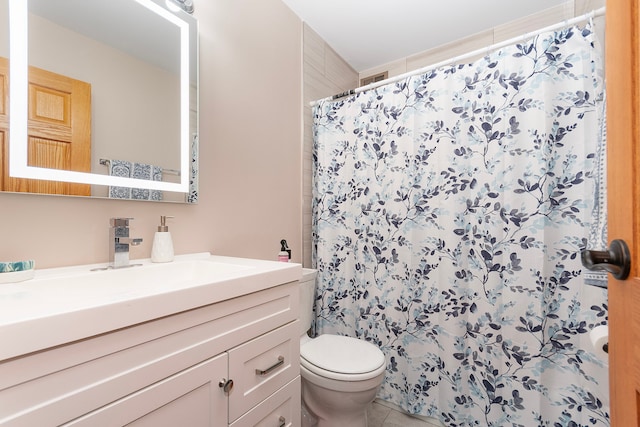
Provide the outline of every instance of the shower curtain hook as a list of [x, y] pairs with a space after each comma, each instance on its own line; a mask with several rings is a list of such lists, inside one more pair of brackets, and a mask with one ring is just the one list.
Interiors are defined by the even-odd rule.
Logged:
[[591, 31], [593, 31], [594, 25], [595, 10], [592, 10], [588, 15], [588, 21]]

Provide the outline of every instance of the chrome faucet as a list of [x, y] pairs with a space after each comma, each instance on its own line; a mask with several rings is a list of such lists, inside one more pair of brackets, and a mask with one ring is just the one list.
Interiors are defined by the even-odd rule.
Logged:
[[129, 263], [129, 246], [131, 245], [136, 246], [141, 244], [143, 240], [142, 238], [129, 238], [129, 221], [134, 218], [110, 218], [109, 243], [109, 268], [123, 268], [133, 266], [133, 265]]

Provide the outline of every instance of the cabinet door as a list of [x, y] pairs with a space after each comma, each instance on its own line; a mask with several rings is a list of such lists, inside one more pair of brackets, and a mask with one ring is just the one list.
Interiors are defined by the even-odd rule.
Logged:
[[85, 427], [116, 426], [155, 427], [159, 426], [226, 427], [228, 422], [227, 397], [219, 386], [220, 379], [226, 378], [228, 357], [225, 353], [183, 371], [77, 419], [63, 425], [66, 426]]

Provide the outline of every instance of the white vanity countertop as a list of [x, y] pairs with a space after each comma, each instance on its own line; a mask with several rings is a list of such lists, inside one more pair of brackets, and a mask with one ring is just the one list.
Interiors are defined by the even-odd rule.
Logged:
[[0, 361], [10, 358], [191, 309], [244, 295], [300, 279], [302, 275], [301, 264], [218, 256], [202, 253], [176, 256], [174, 262], [155, 264], [147, 260], [132, 260], [131, 264], [143, 264], [132, 268], [101, 271], [90, 271], [107, 265], [100, 264], [36, 270], [34, 280], [0, 285]]

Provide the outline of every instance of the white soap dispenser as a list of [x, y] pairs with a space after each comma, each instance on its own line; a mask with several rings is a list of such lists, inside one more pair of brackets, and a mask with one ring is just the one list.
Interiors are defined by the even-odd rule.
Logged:
[[152, 248], [151, 261], [156, 263], [169, 262], [174, 260], [174, 250], [171, 235], [166, 224], [166, 218], [174, 218], [171, 216], [161, 216], [160, 226], [158, 226], [158, 231], [155, 233]]

